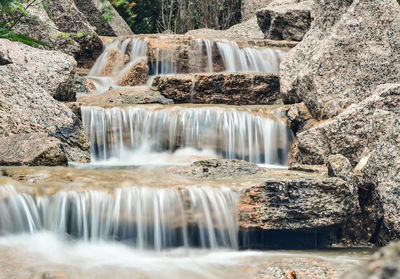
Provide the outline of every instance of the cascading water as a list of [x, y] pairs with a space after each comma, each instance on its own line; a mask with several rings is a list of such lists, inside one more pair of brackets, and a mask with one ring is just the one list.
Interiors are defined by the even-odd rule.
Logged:
[[243, 159], [254, 163], [283, 165], [287, 164], [287, 156], [291, 143], [291, 133], [283, 122], [275, 118], [258, 116], [246, 111], [242, 111], [229, 108], [213, 107], [197, 107], [191, 108], [175, 106], [168, 108], [136, 106], [122, 108], [118, 107], [107, 109], [96, 107], [82, 107], [82, 117], [85, 130], [90, 140], [91, 146], [91, 152], [94, 160], [107, 160], [111, 158], [116, 158], [126, 161], [126, 157], [135, 156], [132, 152], [145, 149], [149, 152], [174, 152], [183, 148], [191, 148], [201, 151], [207, 150], [224, 158], [235, 159]]
[[[133, 39], [117, 40], [113, 41], [106, 44], [104, 52], [97, 60], [90, 72], [88, 78], [92, 81], [97, 93], [102, 93], [110, 89], [110, 87], [115, 88], [121, 86], [121, 81], [138, 62], [143, 61], [149, 65], [149, 76], [158, 75], [192, 73], [233, 72], [250, 72], [275, 73], [279, 71], [279, 65], [285, 53], [283, 51], [262, 47], [248, 47], [240, 48], [236, 42], [224, 40], [220, 41], [215, 41], [207, 39], [197, 39], [182, 43], [183, 45], [187, 44], [187, 47], [180, 46], [162, 47], [148, 43], [149, 38], [131, 38]], [[187, 55], [187, 60], [183, 59]]]
[[0, 234], [27, 233], [34, 233], [45, 230], [53, 232], [62, 237], [67, 236], [88, 241], [119, 240], [134, 246], [139, 249], [151, 249], [160, 250], [176, 247], [188, 247], [217, 248], [221, 247], [237, 249], [238, 245], [237, 212], [238, 194], [227, 188], [197, 187], [191, 187], [179, 189], [162, 189], [142, 187], [117, 188], [113, 192], [96, 190], [59, 192], [55, 194], [35, 197], [24, 193], [19, 193], [11, 186], [1, 186], [0, 191]]

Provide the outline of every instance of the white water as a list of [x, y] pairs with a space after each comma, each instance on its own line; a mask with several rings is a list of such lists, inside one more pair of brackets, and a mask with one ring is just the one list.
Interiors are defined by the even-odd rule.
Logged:
[[[102, 93], [108, 91], [111, 86], [115, 88], [120, 86], [120, 81], [131, 69], [139, 60], [147, 60], [147, 44], [141, 39], [134, 38], [121, 41], [117, 40], [111, 42], [105, 45], [105, 48], [103, 52], [96, 61], [94, 65], [89, 73], [88, 78], [92, 81], [97, 93]], [[116, 64], [109, 64], [111, 60], [117, 60]]]
[[189, 60], [187, 67], [180, 56], [180, 49], [170, 48], [165, 49], [156, 47], [149, 52], [154, 51], [154, 59], [149, 62], [148, 51], [148, 45], [145, 39], [133, 38], [135, 39], [116, 40], [106, 44], [104, 51], [90, 71], [88, 78], [92, 81], [97, 93], [102, 93], [108, 91], [110, 87], [117, 88], [121, 86], [121, 80], [132, 68], [139, 61], [146, 61], [150, 67], [149, 75], [160, 75], [190, 73], [235, 72], [253, 72], [274, 73], [279, 72], [279, 65], [285, 53], [281, 51], [268, 48], [252, 47], [240, 48], [236, 42], [224, 40], [222, 41], [214, 41], [207, 39], [198, 39], [193, 41], [189, 45], [187, 52]]
[[239, 111], [231, 108], [211, 107], [198, 107], [190, 108], [177, 106], [164, 108], [153, 106], [148, 107], [140, 106], [130, 106], [132, 107], [106, 109], [98, 107], [82, 107], [82, 117], [85, 130], [90, 140], [93, 161], [116, 160], [130, 162], [146, 154], [160, 153], [161, 157], [166, 152], [172, 154], [183, 149], [197, 150], [198, 155], [204, 154], [211, 155], [215, 154], [224, 158], [235, 159], [243, 159], [254, 163], [265, 164], [286, 165], [288, 152], [291, 144], [291, 135], [285, 124], [279, 120], [254, 115], [246, 111]]
[[17, 193], [12, 186], [1, 186], [0, 191], [0, 222], [1, 234], [5, 235], [25, 232], [34, 233], [41, 231], [50, 231], [56, 233], [59, 237], [74, 238], [90, 241], [100, 241], [113, 240], [122, 241], [139, 249], [153, 249], [158, 251], [174, 247], [198, 247], [215, 249], [221, 247], [238, 249], [237, 211], [238, 197], [237, 193], [226, 188], [198, 187], [190, 187], [179, 189], [164, 189], [141, 187], [118, 188], [112, 191], [94, 190], [59, 192], [53, 195], [36, 197], [23, 193]]

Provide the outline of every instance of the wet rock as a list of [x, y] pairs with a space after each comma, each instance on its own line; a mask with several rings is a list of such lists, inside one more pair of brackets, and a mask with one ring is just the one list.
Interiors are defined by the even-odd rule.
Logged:
[[76, 71], [74, 77], [73, 87], [74, 91], [78, 94], [86, 94], [91, 92], [89, 80], [87, 78], [87, 73], [79, 71]]
[[122, 74], [122, 76], [119, 81], [118, 84], [122, 86], [130, 86], [145, 85], [148, 79], [149, 67], [146, 60], [140, 60], [133, 64], [129, 70], [130, 71], [126, 74]]
[[43, 87], [51, 96], [60, 101], [74, 101], [76, 94], [73, 88], [73, 82], [76, 64], [76, 62], [73, 57], [67, 55], [56, 51], [47, 51], [34, 48], [20, 43], [14, 42], [4, 39], [0, 39], [0, 56], [4, 57], [8, 57], [10, 63], [22, 65], [29, 71], [31, 76], [35, 79], [39, 86]]
[[345, 279], [396, 279], [400, 278], [400, 243], [394, 243], [380, 250], [373, 255], [373, 259], [367, 263], [360, 266], [347, 273], [340, 278]]
[[0, 137], [0, 165], [6, 166], [11, 165], [16, 166], [20, 166], [24, 165], [29, 166], [51, 166], [66, 165], [68, 164], [68, 160], [64, 151], [60, 140], [56, 138], [50, 137], [44, 133], [31, 133], [27, 134], [19, 134], [6, 137]]
[[37, 133], [44, 133], [50, 138], [56, 138], [60, 140], [62, 148], [69, 161], [75, 161], [86, 162], [90, 160], [89, 149], [89, 145], [80, 120], [66, 106], [52, 98], [48, 92], [38, 84], [38, 79], [26, 65], [19, 63], [15, 63], [5, 66], [0, 66], [0, 137], [10, 137], [14, 135]]
[[318, 173], [323, 175], [327, 175], [328, 174], [328, 170], [326, 165], [310, 165], [292, 164], [294, 165], [290, 165], [288, 169], [290, 170], [299, 171], [310, 173]]
[[247, 20], [255, 16], [257, 11], [268, 6], [274, 0], [242, 0], [242, 6], [241, 10], [242, 20]]
[[327, 161], [328, 175], [332, 177], [338, 177], [350, 183], [354, 183], [354, 176], [352, 172], [352, 167], [349, 160], [347, 158], [340, 154], [336, 154], [336, 155], [329, 156]]
[[89, 67], [93, 64], [96, 58], [101, 54], [103, 47], [102, 42], [95, 30], [95, 28], [91, 26], [82, 12], [78, 9], [73, 0], [52, 0], [51, 3], [46, 4], [45, 7], [46, 12], [57, 28], [73, 41], [79, 42], [80, 47], [80, 51], [75, 57], [79, 65]]
[[275, 0], [265, 8], [257, 11], [257, 17], [258, 23], [266, 38], [276, 40], [286, 40], [301, 41], [306, 33], [310, 29], [312, 18], [311, 13], [313, 1], [280, 0], [279, 0]]
[[109, 2], [110, 1], [94, 0], [74, 0], [77, 7], [85, 16], [87, 21], [96, 28], [96, 33], [102, 36], [120, 36], [133, 35], [133, 33], [128, 25], [124, 20]]
[[211, 177], [217, 177], [219, 178], [236, 176], [234, 177], [243, 176], [248, 176], [256, 174], [260, 174], [265, 173], [265, 169], [262, 168], [252, 163], [246, 161], [234, 159], [211, 159], [194, 162], [190, 167], [180, 168], [174, 169], [173, 172], [179, 174], [187, 176], [198, 177], [202, 178]]
[[140, 88], [130, 87], [128, 88], [124, 88], [114, 89], [102, 94], [91, 95], [87, 96], [82, 96], [78, 97], [78, 101], [83, 103], [86, 105], [98, 105], [102, 106], [107, 105], [136, 104], [153, 104], [157, 103], [162, 104], [173, 104], [172, 100], [166, 98], [156, 91], [152, 91], [147, 88]]
[[280, 99], [279, 82], [278, 76], [273, 74], [241, 74], [226, 73], [222, 74], [192, 74], [168, 76], [156, 77], [153, 82], [152, 89], [159, 92], [167, 98], [174, 100], [175, 103], [192, 103], [215, 104], [247, 105], [264, 104], [273, 104]]
[[315, 125], [310, 129], [297, 135], [297, 142], [292, 149], [292, 161], [305, 164], [325, 164], [330, 155], [340, 154], [349, 159], [352, 166], [356, 166], [362, 157], [366, 148], [373, 149], [379, 139], [387, 133], [392, 121], [400, 116], [400, 85], [396, 84], [386, 84], [378, 87], [374, 95], [357, 104], [353, 104], [338, 116], [328, 121], [322, 121], [319, 125]]
[[360, 102], [375, 92], [377, 85], [400, 81], [400, 8], [396, 1], [389, 0], [377, 1], [350, 0], [348, 1], [316, 1], [314, 6], [315, 16], [311, 29], [297, 46], [286, 55], [281, 65], [281, 86], [287, 102], [293, 102], [304, 101], [314, 118], [319, 119], [327, 119], [338, 114], [350, 104]]
[[339, 226], [346, 223], [347, 219], [356, 213], [356, 200], [348, 184], [340, 178], [329, 178], [314, 175], [314, 176], [299, 178], [287, 178], [269, 179], [261, 185], [252, 187], [244, 190], [239, 207], [239, 215], [241, 227], [254, 229], [275, 231], [278, 230], [305, 230], [327, 228], [334, 226]]

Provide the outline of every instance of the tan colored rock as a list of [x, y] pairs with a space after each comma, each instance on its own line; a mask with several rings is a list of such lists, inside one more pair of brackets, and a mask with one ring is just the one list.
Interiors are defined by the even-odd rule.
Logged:
[[14, 42], [4, 39], [0, 39], [0, 57], [7, 57], [8, 63], [22, 65], [29, 70], [31, 77], [36, 79], [38, 85], [45, 89], [51, 96], [60, 101], [74, 101], [76, 96], [73, 85], [76, 63], [73, 57], [57, 51], [47, 51], [31, 47], [20, 43]]
[[5, 166], [13, 165], [14, 166], [59, 166], [68, 164], [68, 160], [62, 148], [62, 144], [59, 139], [51, 137], [44, 133], [31, 133], [27, 134], [19, 134], [6, 137], [0, 137], [0, 165]]
[[281, 65], [280, 79], [282, 90], [287, 102], [296, 102], [303, 101], [316, 119], [327, 119], [335, 116], [352, 103], [357, 103], [374, 94], [377, 85], [388, 83], [399, 82], [400, 76], [400, 6], [393, 0], [372, 1], [356, 0], [346, 1], [316, 1], [314, 7], [314, 21], [310, 30], [299, 44], [286, 55]]
[[165, 104], [171, 104], [174, 102], [171, 100], [166, 98], [156, 91], [152, 91], [147, 88], [130, 87], [128, 88], [122, 88], [114, 89], [102, 94], [98, 94], [78, 97], [78, 101], [87, 105], [97, 105], [101, 106], [108, 105], [137, 104], [152, 104], [156, 103]]
[[255, 16], [257, 11], [268, 6], [274, 0], [242, 0], [242, 7], [241, 12], [242, 16], [242, 20], [247, 20]]
[[[0, 67], [0, 138], [8, 138], [23, 134], [34, 134], [38, 133], [45, 134], [51, 139], [56, 138], [61, 142], [62, 150], [69, 161], [87, 162], [90, 161], [89, 146], [87, 138], [83, 130], [82, 123], [74, 113], [63, 104], [57, 101], [43, 88], [37, 82], [38, 78], [33, 75], [31, 71], [22, 64], [10, 64]], [[19, 145], [14, 140], [13, 145]]]
[[400, 113], [400, 84], [387, 84], [378, 87], [375, 95], [368, 98], [358, 104], [353, 104], [335, 118], [325, 121], [321, 121], [318, 125], [314, 125], [312, 128], [297, 135], [297, 142], [292, 149], [292, 156], [296, 162], [306, 164], [322, 164], [326, 162], [330, 155], [341, 154], [350, 160], [352, 166], [356, 166], [364, 154], [366, 148], [373, 149], [382, 136], [385, 136], [393, 120], [399, 117]]
[[[102, 36], [120, 36], [133, 35], [133, 33], [129, 26], [114, 8], [109, 1], [95, 0], [74, 0], [77, 7], [85, 16], [87, 21], [96, 28], [96, 33]], [[107, 16], [111, 17], [107, 20], [105, 21], [103, 11], [107, 10]]]
[[130, 86], [145, 85], [147, 82], [148, 78], [149, 68], [147, 62], [148, 61], [142, 60], [135, 62], [130, 68], [127, 69], [128, 73], [121, 73], [122, 77], [119, 80], [118, 84], [122, 86]]

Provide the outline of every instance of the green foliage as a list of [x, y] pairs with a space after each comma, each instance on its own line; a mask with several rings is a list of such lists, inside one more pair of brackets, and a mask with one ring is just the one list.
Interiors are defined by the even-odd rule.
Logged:
[[11, 41], [15, 41], [18, 42], [37, 48], [42, 47], [46, 47], [47, 49], [48, 45], [46, 43], [30, 38], [30, 37], [14, 33], [13, 31], [3, 28], [0, 27], [0, 38], [3, 39], [7, 39]]
[[241, 4], [241, 0], [135, 0], [134, 2], [130, 0], [110, 0], [111, 4], [116, 8], [119, 13], [128, 23], [134, 33], [155, 33], [170, 30], [179, 33], [184, 33], [191, 29], [204, 28], [226, 29], [235, 24], [240, 22], [241, 17], [240, 12]]
[[112, 7], [109, 3], [108, 0], [100, 0], [100, 2], [104, 4], [100, 12], [101, 12], [101, 16], [103, 20], [103, 21], [107, 22], [112, 20], [114, 17], [114, 15]]

